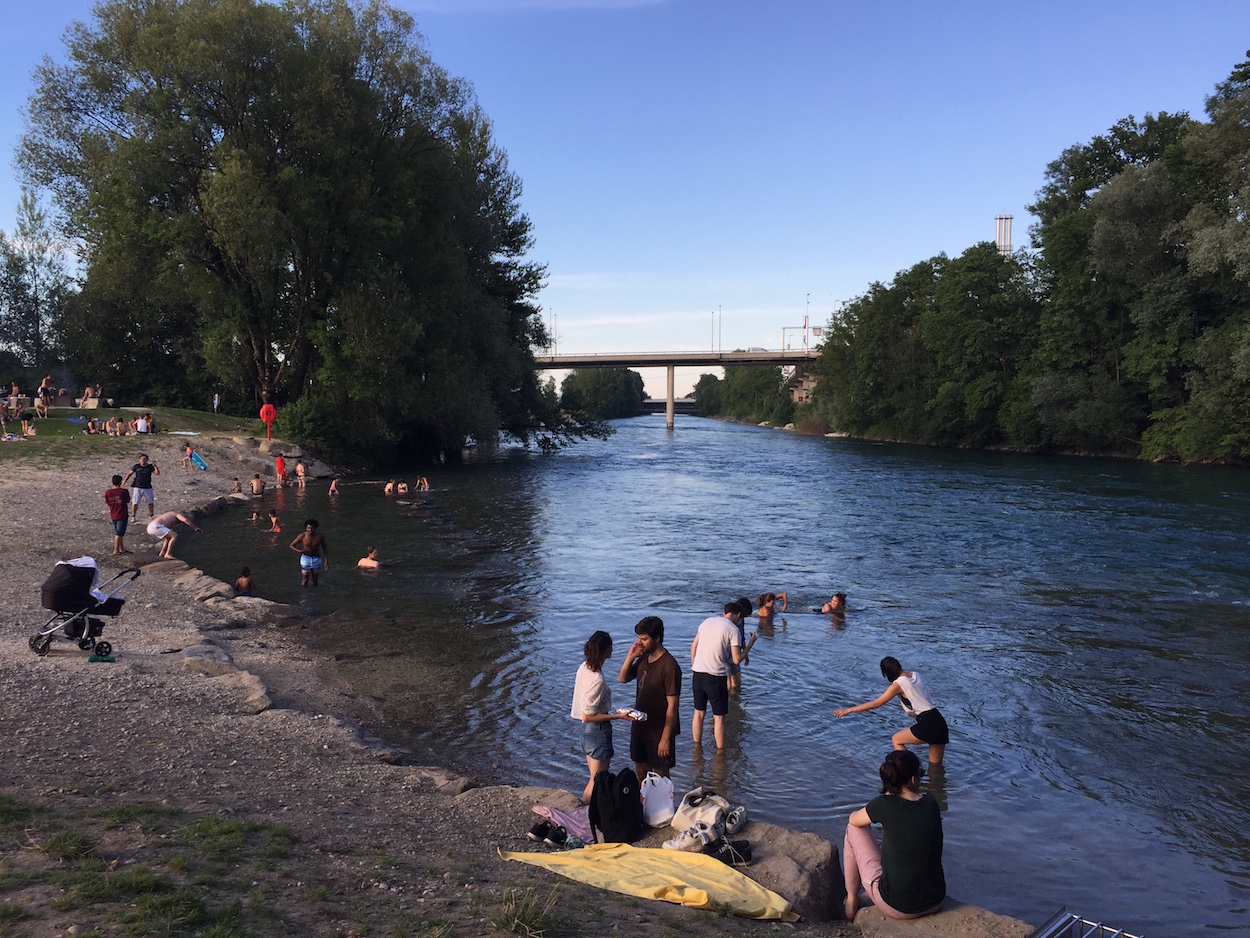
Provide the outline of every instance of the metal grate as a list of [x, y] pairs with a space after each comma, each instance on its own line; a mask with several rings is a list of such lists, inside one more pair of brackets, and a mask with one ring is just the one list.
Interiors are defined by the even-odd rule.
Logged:
[[1033, 932], [1031, 938], [1142, 938], [1120, 929], [1087, 920], [1075, 914], [1066, 912], [1066, 908], [1062, 908], [1045, 923]]

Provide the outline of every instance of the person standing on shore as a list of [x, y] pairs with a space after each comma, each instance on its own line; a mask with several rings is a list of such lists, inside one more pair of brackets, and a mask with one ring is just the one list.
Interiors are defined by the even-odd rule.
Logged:
[[851, 714], [878, 708], [894, 697], [898, 697], [906, 714], [916, 720], [913, 727], [896, 732], [891, 739], [895, 750], [904, 750], [907, 745], [929, 745], [929, 765], [942, 765], [944, 749], [949, 740], [948, 724], [934, 703], [918, 672], [903, 670], [897, 659], [887, 656], [880, 661], [881, 674], [891, 683], [888, 689], [876, 699], [853, 707], [835, 709], [834, 714], [839, 718]]
[[130, 493], [122, 485], [123, 477], [119, 474], [114, 474], [111, 479], [113, 487], [105, 491], [104, 498], [110, 512], [110, 517], [114, 530], [113, 555], [119, 555], [131, 552], [124, 547], [124, 536], [128, 527], [130, 499]]
[[664, 623], [658, 616], [646, 616], [634, 626], [637, 638], [626, 655], [619, 674], [619, 683], [636, 682], [635, 709], [647, 714], [645, 720], [632, 722], [631, 729], [630, 755], [639, 779], [644, 779], [649, 770], [667, 778], [675, 764], [675, 739], [680, 729], [679, 702], [681, 687], [681, 670], [674, 657], [663, 647]]
[[743, 660], [741, 637], [735, 618], [741, 619], [742, 611], [736, 600], [725, 604], [723, 616], [709, 617], [701, 623], [691, 646], [693, 703], [692, 738], [695, 745], [701, 744], [708, 702], [712, 707], [714, 736], [717, 750], [725, 747], [725, 718], [728, 712], [729, 694], [728, 680], [730, 664], [740, 664]]
[[132, 518], [137, 518], [138, 509], [141, 502], [146, 501], [149, 506], [149, 518], [155, 518], [152, 479], [153, 475], [160, 476], [160, 470], [154, 463], [150, 463], [147, 453], [141, 453], [138, 461], [127, 474], [123, 481], [123, 485], [133, 476], [134, 480], [132, 496]]
[[282, 453], [275, 454], [275, 473], [277, 477], [277, 484], [281, 486], [285, 485], [286, 471], [286, 466], [285, 459]]
[[301, 586], [308, 587], [310, 580], [314, 587], [318, 585], [319, 574], [323, 569], [328, 571], [328, 548], [325, 537], [318, 532], [319, 522], [311, 518], [306, 521], [304, 531], [289, 544], [291, 549], [300, 552]]
[[148, 534], [161, 540], [158, 556], [163, 559], [172, 559], [172, 548], [177, 538], [176, 527], [179, 522], [187, 524], [197, 533], [203, 533], [201, 528], [196, 525], [182, 513], [175, 511], [169, 511], [155, 517], [148, 523], [147, 530]]

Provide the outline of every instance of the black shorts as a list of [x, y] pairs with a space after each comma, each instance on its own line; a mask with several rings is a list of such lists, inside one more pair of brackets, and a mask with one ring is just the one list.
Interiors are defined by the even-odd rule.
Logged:
[[660, 758], [657, 751], [659, 739], [645, 736], [637, 732], [632, 732], [630, 742], [630, 757], [633, 762], [646, 765], [652, 770], [671, 770], [675, 765], [675, 745], [671, 747], [669, 755], [665, 758]]
[[912, 729], [913, 734], [923, 742], [932, 745], [946, 745], [949, 741], [949, 733], [947, 723], [938, 709], [935, 708], [921, 713], [916, 716], [916, 722]]
[[729, 700], [727, 682], [727, 677], [723, 675], [714, 675], [695, 671], [692, 675], [691, 685], [693, 692], [694, 710], [702, 712], [706, 712], [710, 700], [712, 712], [716, 716], [723, 716], [727, 714]]

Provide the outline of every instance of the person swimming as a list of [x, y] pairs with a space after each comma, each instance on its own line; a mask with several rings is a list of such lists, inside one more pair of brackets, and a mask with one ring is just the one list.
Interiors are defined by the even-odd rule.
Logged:
[[758, 596], [757, 601], [758, 610], [757, 614], [760, 619], [771, 619], [775, 612], [775, 604], [777, 600], [781, 600], [782, 606], [780, 611], [784, 613], [788, 607], [788, 598], [787, 594], [783, 592], [774, 594], [773, 592], [767, 592]]
[[847, 594], [844, 592], [836, 592], [821, 608], [821, 612], [826, 614], [840, 612], [844, 612], [846, 607], [846, 598]]

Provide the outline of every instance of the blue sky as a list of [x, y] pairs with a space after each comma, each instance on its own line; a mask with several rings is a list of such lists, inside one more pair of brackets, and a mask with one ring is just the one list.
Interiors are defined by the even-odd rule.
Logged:
[[[1128, 115], [1184, 110], [1200, 117], [1205, 98], [1250, 48], [1250, 9], [1244, 1], [983, 3], [652, 0], [397, 0], [415, 16], [436, 62], [472, 83], [524, 187], [523, 206], [535, 224], [535, 258], [548, 264], [549, 281], [540, 298], [563, 352], [677, 350], [782, 345], [782, 328], [826, 323], [835, 304], [940, 251], [955, 256], [977, 241], [994, 239], [995, 214], [1013, 214], [1015, 245], [1027, 244], [1030, 203], [1048, 162]], [[0, 0], [0, 149], [12, 154], [33, 69], [45, 53], [60, 59], [65, 26], [90, 15], [90, 0]], [[6, 159], [0, 172], [0, 228], [11, 231], [19, 186]], [[698, 369], [679, 372], [679, 391], [694, 383]], [[643, 372], [651, 392], [662, 391], [660, 373]]]

